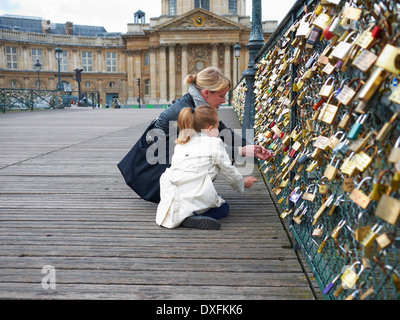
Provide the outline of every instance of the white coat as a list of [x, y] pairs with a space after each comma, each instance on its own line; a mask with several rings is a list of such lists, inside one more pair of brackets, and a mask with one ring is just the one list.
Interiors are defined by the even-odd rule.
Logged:
[[161, 226], [168, 228], [174, 228], [180, 225], [184, 219], [190, 216], [195, 212], [200, 214], [212, 208], [219, 207], [225, 202], [218, 194], [212, 182], [217, 176], [221, 172], [230, 185], [240, 193], [244, 193], [244, 179], [237, 169], [232, 164], [228, 154], [225, 149], [223, 141], [219, 138], [211, 137], [205, 134], [200, 133], [194, 136], [186, 143], [182, 145], [176, 144], [170, 167], [163, 173], [160, 179], [160, 192], [161, 200], [157, 208], [156, 223]]

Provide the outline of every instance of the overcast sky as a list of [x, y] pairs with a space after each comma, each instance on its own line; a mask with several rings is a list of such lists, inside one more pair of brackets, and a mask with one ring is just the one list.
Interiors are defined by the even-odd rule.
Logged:
[[[69, 20], [75, 24], [98, 26], [104, 26], [108, 32], [127, 32], [127, 23], [133, 23], [133, 13], [142, 9], [146, 14], [146, 22], [150, 22], [150, 17], [157, 17], [161, 15], [161, 0], [115, 0], [107, 1], [99, 0], [31, 0], [0, 0], [0, 15], [7, 14], [11, 14], [41, 17], [55, 23], [64, 23]], [[280, 22], [295, 2], [295, 0], [262, 0], [263, 21], [268, 20], [277, 20]], [[252, 0], [247, 0], [246, 14], [251, 17], [251, 8]]]

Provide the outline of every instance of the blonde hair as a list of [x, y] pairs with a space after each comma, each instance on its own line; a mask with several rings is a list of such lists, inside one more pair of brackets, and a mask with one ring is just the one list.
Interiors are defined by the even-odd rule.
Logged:
[[218, 114], [216, 109], [207, 105], [203, 105], [196, 108], [187, 107], [182, 110], [179, 115], [178, 120], [179, 135], [176, 141], [177, 144], [184, 144], [188, 142], [192, 136], [204, 129], [208, 128], [210, 126], [215, 126], [219, 122]]
[[214, 67], [209, 67], [204, 69], [196, 75], [188, 75], [185, 79], [185, 83], [189, 85], [194, 85], [199, 92], [204, 89], [208, 89], [212, 92], [216, 92], [227, 89], [227, 87], [229, 91], [231, 88], [231, 81], [218, 69]]

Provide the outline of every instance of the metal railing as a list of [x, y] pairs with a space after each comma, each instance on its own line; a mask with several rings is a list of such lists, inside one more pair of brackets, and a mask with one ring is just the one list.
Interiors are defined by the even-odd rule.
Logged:
[[[400, 126], [400, 86], [396, 86], [400, 72], [389, 68], [399, 68], [394, 60], [391, 67], [381, 64], [396, 58], [379, 58], [390, 42], [396, 47], [397, 36], [400, 32], [399, 18], [400, 6], [397, 1], [372, 2], [368, 1], [304, 1], [298, 0], [258, 55], [255, 88], [246, 88], [244, 83], [239, 84], [234, 93], [234, 107], [240, 121], [244, 90], [255, 90], [255, 142], [275, 152], [275, 158], [260, 162], [259, 166], [273, 197], [281, 209], [280, 217], [288, 226], [305, 256], [318, 284], [326, 299], [400, 299], [400, 150], [399, 146]], [[366, 49], [376, 55], [375, 62], [368, 68], [361, 55], [367, 55]], [[336, 35], [328, 41], [322, 33], [326, 26]], [[400, 51], [398, 44], [393, 56], [398, 58]], [[331, 28], [338, 18], [338, 29]], [[308, 6], [308, 12], [304, 12], [304, 5]]]
[[19, 111], [53, 109], [58, 109], [72, 106], [74, 105], [79, 106], [92, 107], [94, 108], [99, 106], [99, 92], [95, 91], [81, 92], [81, 99], [78, 99], [78, 92], [68, 92], [57, 90], [47, 90], [25, 89], [0, 88], [0, 112], [13, 111]]

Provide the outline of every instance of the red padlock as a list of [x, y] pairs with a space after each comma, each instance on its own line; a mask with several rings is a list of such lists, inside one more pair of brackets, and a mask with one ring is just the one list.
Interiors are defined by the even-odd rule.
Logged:
[[328, 25], [324, 28], [323, 33], [323, 35], [326, 40], [331, 40], [333, 38], [334, 34], [331, 32], [329, 30], [331, 26], [332, 25]]
[[372, 37], [376, 39], [381, 39], [382, 37], [383, 32], [384, 30], [380, 26], [376, 25], [373, 29], [371, 33]]
[[320, 98], [322, 99], [314, 105], [313, 108], [316, 112], [322, 105], [326, 100], [326, 97], [322, 97], [324, 98]]

